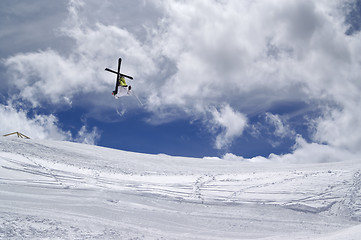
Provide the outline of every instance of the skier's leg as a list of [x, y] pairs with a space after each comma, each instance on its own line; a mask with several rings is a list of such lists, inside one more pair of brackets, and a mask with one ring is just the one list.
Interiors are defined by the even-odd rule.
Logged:
[[119, 82], [117, 78], [116, 83], [115, 90], [113, 91], [113, 95], [116, 95], [118, 92]]
[[113, 92], [114, 97], [118, 92], [119, 82], [120, 74], [119, 76], [122, 59], [120, 57], [118, 60], [118, 65], [116, 83], [115, 90]]

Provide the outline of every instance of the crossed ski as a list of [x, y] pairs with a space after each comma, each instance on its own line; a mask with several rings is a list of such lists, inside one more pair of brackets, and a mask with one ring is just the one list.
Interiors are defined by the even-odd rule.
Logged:
[[122, 73], [120, 73], [120, 68], [122, 59], [120, 58], [119, 57], [118, 64], [118, 71], [115, 71], [111, 69], [107, 68], [105, 68], [105, 70], [115, 74], [117, 74], [117, 78], [118, 80], [120, 76], [122, 76], [133, 80], [133, 77], [130, 76]]

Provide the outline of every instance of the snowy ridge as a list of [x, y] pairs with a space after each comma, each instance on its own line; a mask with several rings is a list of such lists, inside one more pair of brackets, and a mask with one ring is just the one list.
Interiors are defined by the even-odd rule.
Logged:
[[0, 239], [7, 239], [262, 239], [354, 239], [361, 234], [361, 191], [361, 163], [345, 162], [312, 165], [260, 164], [214, 159], [200, 159], [133, 153], [73, 143], [0, 138]]

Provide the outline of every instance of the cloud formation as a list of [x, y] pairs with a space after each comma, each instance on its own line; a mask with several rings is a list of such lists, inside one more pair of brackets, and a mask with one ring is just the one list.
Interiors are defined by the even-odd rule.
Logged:
[[214, 109], [212, 112], [213, 122], [212, 120], [213, 128], [221, 128], [221, 133], [217, 137], [215, 142], [215, 146], [217, 149], [221, 149], [225, 147], [232, 142], [233, 139], [242, 135], [243, 131], [247, 124], [247, 118], [243, 114], [233, 110], [229, 105], [224, 105], [220, 110]]
[[[178, 71], [170, 77], [159, 93], [159, 105], [176, 104], [183, 106], [194, 106], [200, 109], [197, 104], [216, 105], [227, 103], [231, 107], [247, 116], [270, 108], [280, 102], [304, 102], [312, 106], [320, 112], [317, 117], [309, 121], [310, 129], [313, 125], [311, 137], [315, 144], [326, 144], [330, 146], [357, 152], [360, 145], [360, 134], [352, 134], [361, 124], [360, 111], [353, 111], [359, 108], [361, 91], [358, 79], [360, 68], [358, 51], [360, 47], [359, 34], [350, 37], [345, 34], [347, 27], [344, 22], [339, 1], [275, 1], [214, 1], [210, 5], [209, 1], [159, 1], [166, 15], [157, 34], [161, 54], [175, 62]], [[274, 115], [267, 115], [268, 122], [276, 127], [275, 135], [279, 137], [297, 135]], [[227, 145], [227, 141], [220, 143], [221, 136], [227, 136], [227, 132], [218, 136], [216, 142], [217, 149]], [[219, 119], [219, 114], [212, 114], [215, 122]], [[244, 121], [239, 121], [239, 129], [243, 128]], [[238, 131], [234, 136], [240, 136], [242, 131]]]
[[295, 135], [295, 131], [290, 128], [289, 124], [285, 123], [286, 121], [287, 123], [287, 119], [283, 119], [278, 115], [276, 115], [271, 113], [267, 113], [265, 114], [266, 122], [269, 123], [271, 125], [273, 125], [275, 129], [274, 134], [275, 135], [281, 138], [291, 137]]
[[[81, 1], [70, 1], [69, 6], [69, 18], [66, 22], [65, 27], [61, 28], [61, 33], [74, 40], [75, 44], [69, 55], [65, 55], [52, 49], [43, 50], [38, 52], [20, 53], [14, 56], [8, 58], [3, 62], [9, 70], [11, 81], [20, 92], [19, 97], [30, 102], [35, 106], [39, 106], [43, 102], [50, 102], [53, 104], [71, 104], [76, 95], [102, 92], [113, 87], [114, 82], [109, 80], [110, 77], [104, 71], [104, 66], [112, 66], [117, 59], [115, 56], [123, 56], [127, 59], [129, 72], [135, 72], [134, 66], [141, 68], [144, 73], [148, 74], [153, 71], [154, 67], [152, 62], [147, 56], [139, 41], [127, 31], [114, 26], [106, 26], [99, 23], [92, 27], [83, 24], [78, 14], [78, 9], [85, 4]], [[110, 79], [115, 79], [113, 75]]]
[[28, 117], [28, 112], [27, 112], [9, 104], [5, 105], [0, 104], [0, 130], [2, 134], [7, 134], [11, 132], [20, 132], [25, 134], [32, 138], [39, 139], [46, 139], [50, 138], [56, 140], [71, 140], [71, 133], [62, 131], [58, 124], [57, 118], [53, 115], [44, 115], [38, 114], [33, 117]]
[[90, 144], [92, 145], [96, 144], [100, 137], [100, 131], [95, 127], [90, 131], [85, 123], [78, 132], [77, 132], [74, 137], [70, 131], [63, 131], [58, 119], [52, 114], [48, 115], [44, 114], [36, 114], [30, 113], [30, 110], [24, 110], [25, 106], [18, 106], [13, 103], [9, 102], [6, 105], [0, 104], [0, 131], [1, 135], [7, 134], [13, 132], [20, 132], [28, 136], [33, 139], [48, 139], [57, 140], [74, 141], [86, 144]]
[[[14, 86], [20, 93], [19, 97], [37, 106], [49, 101], [53, 104], [77, 104], [79, 96], [95, 92], [102, 96], [114, 85], [103, 70], [104, 66], [115, 66], [114, 61], [119, 55], [126, 59], [125, 72], [136, 73], [135, 88], [140, 94], [146, 110], [159, 120], [150, 122], [165, 122], [180, 118], [201, 119], [205, 126], [216, 134], [214, 145], [217, 149], [227, 148], [249, 128], [257, 129], [257, 123], [251, 123], [249, 119], [253, 116], [266, 114], [266, 123], [275, 130], [274, 138], [292, 138], [296, 143], [291, 155], [278, 156], [283, 159], [307, 159], [307, 152], [318, 152], [316, 161], [322, 161], [334, 151], [338, 153], [348, 153], [354, 156], [360, 155], [361, 134], [355, 131], [361, 124], [361, 112], [354, 109], [361, 108], [360, 61], [361, 42], [359, 33], [345, 34], [350, 27], [345, 22], [345, 12], [341, 1], [276, 0], [264, 1], [211, 1], [207, 0], [191, 1], [134, 1], [140, 11], [145, 12], [143, 24], [132, 25], [125, 20], [132, 17], [125, 12], [121, 22], [117, 10], [123, 3], [71, 0], [68, 8], [69, 16], [61, 30], [61, 34], [73, 40], [75, 44], [65, 54], [53, 49], [27, 53], [21, 53], [4, 60]], [[286, 112], [283, 116], [271, 112], [279, 103], [304, 103], [308, 108], [298, 114], [306, 114], [303, 124], [308, 125], [308, 142], [294, 130], [288, 121], [292, 116]], [[91, 100], [87, 103], [95, 111], [102, 111], [109, 107], [104, 97], [99, 97], [96, 102]], [[270, 159], [278, 159], [273, 154]], [[121, 4], [112, 8], [112, 4]]]

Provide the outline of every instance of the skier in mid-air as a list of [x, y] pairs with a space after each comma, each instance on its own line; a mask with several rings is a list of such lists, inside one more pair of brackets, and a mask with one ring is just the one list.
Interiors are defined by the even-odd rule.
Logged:
[[115, 71], [111, 69], [107, 68], [104, 70], [117, 74], [116, 80], [115, 89], [112, 93], [112, 95], [116, 98], [118, 98], [122, 96], [130, 95], [131, 91], [131, 86], [128, 86], [126, 82], [125, 77], [130, 78], [128, 79], [133, 79], [133, 77], [120, 73], [121, 62], [122, 60], [120, 57], [118, 60], [118, 71]]

